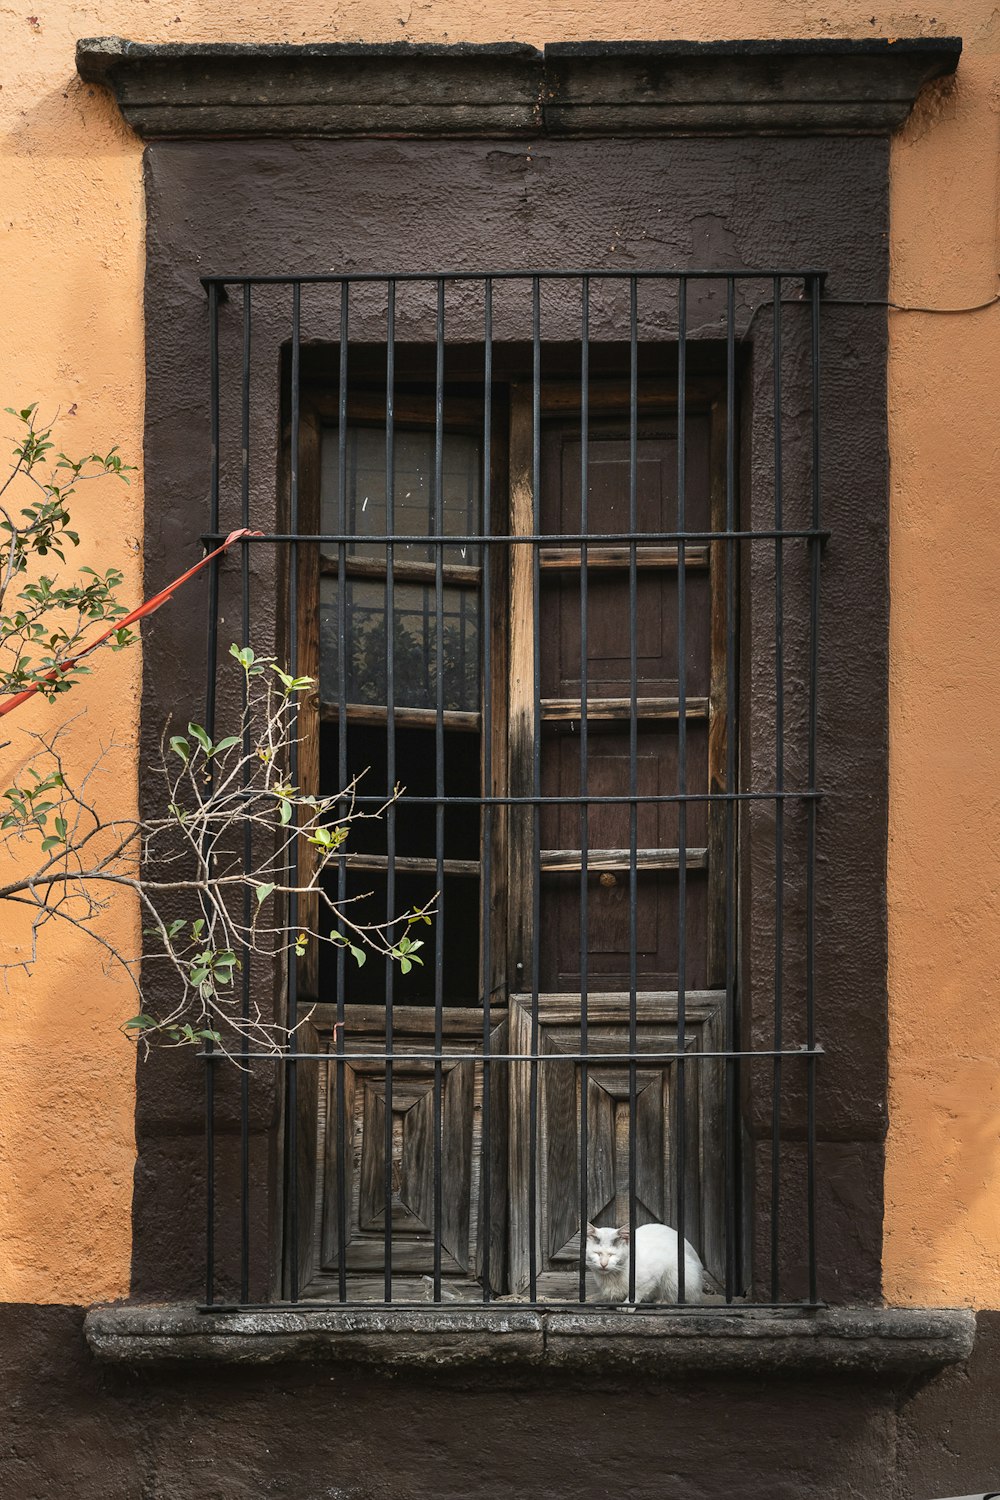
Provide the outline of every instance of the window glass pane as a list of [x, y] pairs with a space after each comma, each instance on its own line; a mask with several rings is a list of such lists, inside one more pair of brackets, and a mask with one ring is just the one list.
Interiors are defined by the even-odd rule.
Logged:
[[[349, 556], [384, 558], [385, 544], [365, 542], [364, 537], [387, 533], [385, 428], [349, 427], [346, 446], [346, 530], [358, 539], [347, 544]], [[435, 439], [433, 431], [394, 431], [393, 534], [424, 535], [435, 533], [434, 467]], [[471, 435], [451, 432], [443, 435], [441, 533], [456, 536], [471, 536], [479, 532], [481, 463], [479, 439]], [[324, 428], [322, 471], [322, 530], [328, 534], [341, 531], [339, 484], [339, 434], [335, 428]], [[444, 548], [442, 561], [453, 564], [479, 563], [479, 548], [460, 543]], [[436, 561], [432, 544], [413, 543], [396, 547], [396, 559]], [[327, 555], [335, 555], [336, 548], [327, 547]]]
[[[438, 648], [435, 594], [433, 585], [396, 583], [394, 589], [394, 702], [396, 707], [436, 708], [438, 671], [443, 672], [443, 707], [447, 710], [477, 711], [479, 707], [479, 591], [447, 585], [442, 590], [443, 635], [440, 655]], [[382, 580], [346, 580], [346, 626], [344, 650], [347, 678], [346, 701], [383, 706], [387, 701], [386, 585]], [[321, 698], [325, 703], [338, 701], [341, 652], [337, 579], [327, 577], [321, 581]]]

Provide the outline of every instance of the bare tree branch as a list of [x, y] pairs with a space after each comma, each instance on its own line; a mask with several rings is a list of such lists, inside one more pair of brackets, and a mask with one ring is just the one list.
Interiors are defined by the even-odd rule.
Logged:
[[[168, 1004], [155, 1014], [148, 1000], [124, 1028], [144, 1044], [208, 1042], [226, 1051], [281, 1049], [302, 1020], [270, 1018], [254, 999], [248, 1011], [236, 980], [255, 957], [284, 963], [313, 943], [345, 948], [359, 964], [372, 952], [408, 968], [422, 961], [415, 925], [429, 921], [434, 902], [389, 920], [367, 920], [364, 896], [335, 901], [328, 873], [351, 854], [345, 846], [354, 823], [380, 818], [401, 788], [371, 813], [357, 803], [358, 777], [334, 797], [306, 794], [290, 782], [298, 695], [312, 686], [312, 679], [290, 677], [270, 659], [258, 660], [250, 648], [232, 648], [233, 670], [243, 672], [243, 709], [234, 731], [213, 742], [202, 725], [188, 724], [186, 735], [164, 733], [158, 767], [165, 793], [163, 814], [144, 819], [105, 818], [91, 787], [115, 746], [104, 749], [76, 786], [70, 778], [62, 748], [69, 723], [49, 735], [32, 734], [32, 765], [4, 795], [0, 842], [10, 855], [38, 850], [28, 869], [0, 885], [0, 899], [31, 910], [31, 956], [0, 967], [27, 970], [37, 961], [39, 932], [52, 921], [92, 937], [111, 964], [120, 967], [141, 997], [152, 989], [141, 977], [140, 958], [107, 933], [103, 920], [113, 893], [129, 891], [139, 904], [150, 945], [142, 959], [147, 975], [165, 967], [170, 976]], [[294, 898], [300, 911], [316, 913], [290, 932], [285, 917]], [[247, 866], [242, 855], [248, 843], [254, 854]]]

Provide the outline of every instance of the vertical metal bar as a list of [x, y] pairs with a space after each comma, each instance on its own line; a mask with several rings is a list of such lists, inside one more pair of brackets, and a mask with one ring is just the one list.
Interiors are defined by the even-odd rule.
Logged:
[[807, 805], [806, 894], [806, 1042], [810, 1051], [807, 1061], [807, 1239], [809, 1300], [817, 1302], [816, 1234], [815, 1197], [816, 1109], [815, 1006], [815, 957], [816, 741], [820, 619], [819, 612], [820, 540], [817, 534], [821, 525], [820, 454], [820, 278], [809, 277], [811, 340], [811, 380], [812, 476], [810, 558], [810, 611], [807, 780], [809, 795]]
[[[298, 965], [293, 941], [288, 953], [288, 1083], [287, 1094], [289, 1154], [290, 1240], [289, 1294], [291, 1303], [297, 1302], [299, 1294], [299, 1248], [297, 1064], [295, 1054], [298, 1050]], [[299, 488], [301, 285], [294, 281], [292, 291], [291, 425], [290, 500], [290, 529], [294, 537], [299, 533]], [[298, 576], [299, 550], [297, 540], [290, 543], [289, 582], [289, 669], [293, 675], [298, 676]], [[298, 897], [296, 893], [299, 874], [298, 835], [293, 833], [289, 845], [289, 924], [292, 937], [298, 932]], [[298, 785], [298, 711], [290, 747], [290, 776], [293, 787]]]
[[[444, 730], [444, 677], [443, 543], [439, 540], [435, 545], [436, 712], [435, 723], [435, 843], [438, 902], [435, 921], [434, 1028], [434, 1051], [440, 1054], [443, 1044], [443, 980], [445, 957], [444, 836], [445, 751]], [[444, 532], [443, 461], [445, 284], [440, 277], [437, 282], [436, 328], [434, 467], [433, 480], [434, 528], [439, 538]], [[433, 1165], [434, 1211], [433, 1294], [435, 1303], [441, 1301], [442, 1159], [442, 1064], [438, 1054], [434, 1063], [433, 1098]]]
[[[684, 1248], [686, 1236], [686, 1061], [687, 911], [687, 803], [683, 799], [687, 793], [687, 732], [686, 709], [687, 679], [686, 637], [686, 545], [679, 539], [677, 553], [678, 728], [677, 787], [681, 799], [677, 805], [678, 831], [678, 915], [676, 1109], [674, 1124], [678, 1253], [677, 1270], [677, 1302], [683, 1306], [687, 1295]], [[678, 281], [677, 502], [677, 529], [680, 534], [686, 530], [686, 461], [687, 281], [682, 275]], [[710, 803], [706, 809], [706, 817], [712, 817]]]
[[[218, 285], [212, 282], [209, 288], [210, 424], [211, 461], [209, 530], [214, 534], [219, 531], [220, 493], [220, 401]], [[206, 1132], [206, 1303], [214, 1302], [214, 1238], [215, 1160], [214, 1137], [214, 1077], [213, 1044], [209, 1039], [205, 1046]], [[214, 739], [216, 704], [219, 601], [219, 561], [216, 557], [209, 565], [205, 723], [208, 734]]]
[[636, 1117], [637, 1081], [637, 920], [638, 886], [637, 848], [638, 836], [638, 776], [637, 563], [635, 534], [638, 529], [638, 347], [637, 280], [634, 276], [629, 279], [629, 491], [629, 698], [629, 956], [628, 1074], [629, 1078], [628, 1111], [628, 1204], [630, 1250], [628, 1284], [628, 1302], [635, 1303], [636, 1255], [636, 1172], [637, 1168]]
[[[588, 762], [588, 550], [586, 538], [589, 525], [589, 278], [584, 276], [581, 288], [582, 301], [580, 415], [581, 438], [580, 457], [580, 527], [581, 535], [579, 589], [580, 597], [580, 670], [581, 718], [579, 780], [581, 798], [587, 798], [589, 773]], [[585, 1056], [588, 1050], [589, 926], [588, 888], [589, 810], [585, 799], [580, 806], [580, 879], [579, 902], [581, 1012], [580, 1023], [580, 1051]], [[578, 1265], [578, 1296], [581, 1303], [586, 1300], [586, 1227], [589, 1217], [588, 1207], [589, 1125], [588, 1105], [589, 1069], [585, 1060], [580, 1066], [580, 1235]]]
[[[481, 881], [483, 1005], [483, 1093], [481, 1174], [483, 1202], [482, 1280], [484, 1303], [491, 1300], [492, 1167], [491, 1160], [491, 1079], [492, 920], [491, 873], [493, 822], [493, 805], [487, 802], [481, 812]], [[492, 549], [488, 544], [479, 545], [482, 582], [479, 635], [482, 670], [482, 712], [483, 742], [481, 756], [483, 794], [489, 798], [493, 793], [492, 732], [492, 606], [491, 599]], [[484, 403], [482, 495], [479, 529], [492, 535], [492, 421], [493, 381], [492, 280], [487, 277], [484, 290]]]
[[[243, 328], [241, 397], [241, 527], [250, 527], [250, 404], [252, 345], [252, 304], [250, 283], [245, 283], [243, 291]], [[240, 1082], [240, 1281], [242, 1302], [249, 1299], [249, 1071], [243, 1071]], [[251, 600], [249, 547], [243, 544], [240, 555], [241, 597], [240, 645], [249, 645]], [[246, 944], [241, 972], [241, 1018], [245, 1024], [250, 1016], [251, 995], [250, 948]], [[244, 873], [253, 868], [252, 827], [243, 819], [242, 855]], [[247, 884], [242, 894], [242, 918], [244, 930], [248, 930], [252, 919], [252, 894]], [[245, 711], [241, 750], [245, 767], [249, 762], [251, 743], [250, 728]], [[243, 679], [243, 709], [247, 709], [248, 683]], [[244, 770], [240, 778], [245, 787], [247, 777]]]
[[[725, 1051], [731, 1055], [738, 1045], [736, 1031], [735, 914], [735, 804], [732, 795], [736, 789], [736, 722], [734, 713], [736, 673], [736, 544], [731, 534], [735, 529], [735, 284], [732, 276], [726, 277], [726, 459], [725, 492], [727, 541], [726, 546], [726, 777], [725, 839], [725, 948], [726, 988]], [[726, 1242], [725, 1293], [727, 1304], [735, 1296], [737, 1223], [736, 1200], [737, 1063], [734, 1057], [727, 1054], [725, 1100], [725, 1236]]]
[[[772, 1080], [770, 1246], [770, 1298], [775, 1304], [779, 1298], [780, 1215], [781, 1185], [781, 1125], [783, 1000], [784, 906], [784, 675], [783, 604], [783, 540], [776, 534], [774, 546], [775, 590], [775, 792], [775, 890], [773, 1047], [775, 1052]], [[783, 526], [781, 411], [782, 397], [782, 376], [781, 279], [776, 277], [773, 284], [772, 358], [773, 368], [774, 440], [774, 529], [779, 534]]]
[[[391, 958], [386, 964], [385, 986], [386, 1078], [384, 1157], [385, 1178], [384, 1197], [384, 1296], [387, 1303], [392, 1301], [392, 1261], [393, 1047], [394, 1039], [393, 1016], [395, 969]], [[395, 703], [395, 637], [394, 544], [390, 539], [386, 544], [386, 683], [387, 735], [387, 791], [390, 796], [396, 784]], [[391, 537], [394, 530], [394, 411], [396, 282], [391, 277], [387, 282], [386, 428], [385, 436], [386, 536]], [[387, 828], [387, 912], [391, 918], [395, 908], [396, 809], [391, 802], [386, 812]]]
[[[540, 814], [541, 780], [541, 664], [540, 641], [540, 563], [538, 542], [531, 540], [533, 599], [532, 605], [533, 641], [533, 792], [532, 821], [533, 833], [530, 1061], [528, 1222], [529, 1234], [529, 1302], [537, 1300], [537, 1146], [538, 1062], [541, 908]], [[536, 275], [532, 280], [532, 479], [534, 531], [538, 535], [541, 519], [541, 391], [540, 282]]]
[[[345, 1075], [345, 1021], [346, 947], [339, 943], [336, 953], [336, 991], [337, 1017], [335, 1031], [336, 1070], [337, 1234], [338, 1298], [341, 1303], [347, 1302], [346, 1252], [347, 1238], [347, 1181]], [[337, 545], [337, 595], [338, 791], [342, 791], [348, 784], [348, 727], [347, 712], [348, 690], [348, 646], [346, 582], [346, 544], [343, 539]], [[350, 283], [341, 281], [338, 410], [338, 506], [337, 531], [341, 538], [347, 534], [348, 361], [349, 352]], [[342, 906], [347, 897], [347, 870], [345, 860], [338, 862], [337, 891], [338, 905]], [[342, 816], [347, 813], [347, 803], [341, 803], [338, 810]]]
[[[210, 435], [211, 456], [209, 529], [214, 534], [218, 534], [220, 523], [220, 398], [218, 286], [213, 282], [209, 287]], [[209, 565], [209, 613], [207, 625], [207, 653], [205, 723], [208, 734], [214, 735], [216, 713], [219, 579], [219, 559], [215, 557]]]
[[215, 1061], [211, 1050], [207, 1047], [205, 1061], [206, 1114], [206, 1303], [210, 1305], [214, 1302], [215, 1250], [215, 1164], [214, 1077]]

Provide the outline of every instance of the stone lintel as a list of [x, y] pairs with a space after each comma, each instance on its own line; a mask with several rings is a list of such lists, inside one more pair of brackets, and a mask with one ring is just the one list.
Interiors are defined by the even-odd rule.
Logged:
[[665, 136], [703, 134], [887, 134], [904, 122], [923, 84], [954, 72], [962, 49], [959, 38], [852, 39], [553, 43], [540, 50], [524, 44], [352, 44], [137, 43], [114, 36], [79, 40], [76, 65], [83, 80], [111, 87], [128, 123], [145, 139], [235, 137], [356, 137]]

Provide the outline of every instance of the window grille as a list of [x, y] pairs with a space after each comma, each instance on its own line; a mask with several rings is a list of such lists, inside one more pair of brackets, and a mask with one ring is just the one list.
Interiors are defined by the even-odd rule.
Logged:
[[[374, 810], [399, 783], [400, 796], [330, 864], [338, 899], [367, 896], [372, 921], [438, 897], [423, 968], [410, 972], [310, 950], [279, 977], [277, 1011], [304, 1023], [278, 1056], [242, 1046], [238, 1078], [219, 1050], [206, 1051], [207, 1305], [259, 1305], [262, 1283], [273, 1301], [303, 1305], [518, 1301], [549, 1307], [592, 1301], [582, 1226], [665, 1222], [696, 1247], [706, 1269], [705, 1287], [687, 1286], [680, 1256], [676, 1306], [816, 1304], [815, 1107], [818, 1056], [814, 987], [820, 512], [820, 271], [591, 271], [207, 278], [213, 459], [206, 546], [242, 525], [259, 531], [213, 567], [209, 590], [207, 729], [218, 714], [217, 668], [232, 640], [272, 649], [319, 685], [300, 707], [295, 784], [336, 792], [367, 767], [355, 804]], [[281, 1203], [275, 1235], [260, 1237], [252, 1124], [258, 1095], [281, 1109], [273, 1172]], [[260, 384], [281, 390], [276, 432], [256, 430], [251, 390]], [[270, 1005], [271, 976], [243, 966], [243, 1012]], [[289, 929], [316, 919], [290, 904]]]

